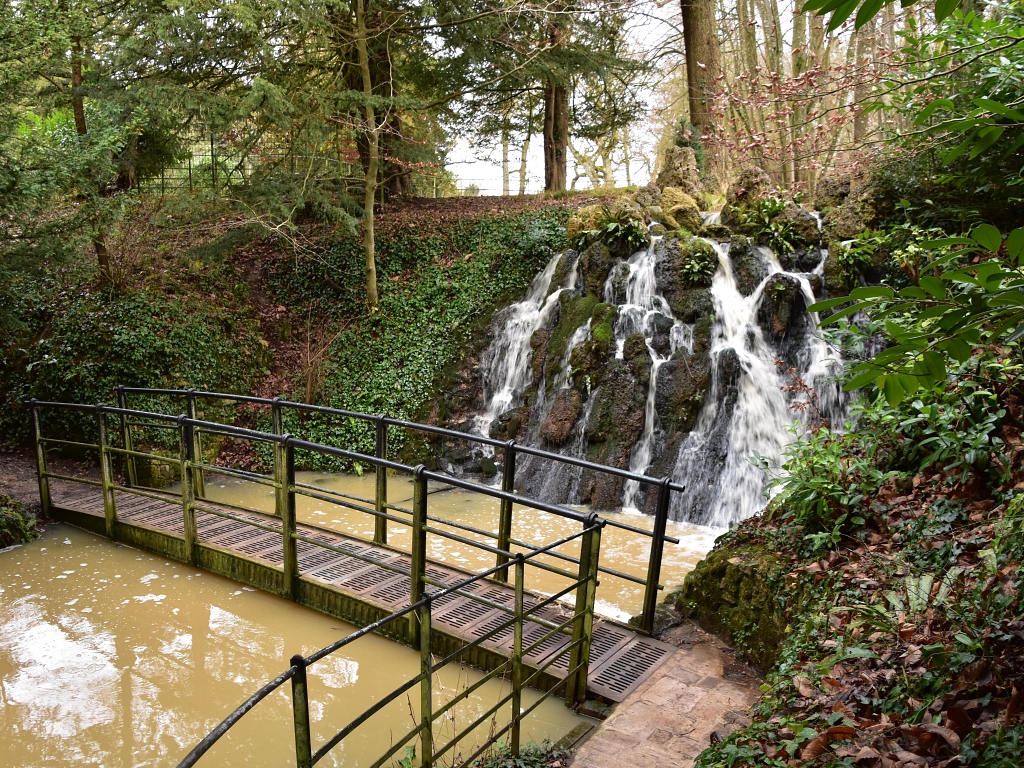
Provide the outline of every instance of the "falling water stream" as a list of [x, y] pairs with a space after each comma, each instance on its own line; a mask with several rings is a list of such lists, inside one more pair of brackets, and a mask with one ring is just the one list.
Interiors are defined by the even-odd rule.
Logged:
[[[710, 288], [714, 309], [711, 348], [711, 384], [695, 426], [679, 447], [671, 479], [686, 486], [688, 492], [673, 496], [670, 518], [722, 529], [761, 510], [766, 502], [762, 492], [765, 474], [751, 459], [759, 455], [776, 468], [793, 435], [793, 425], [801, 419], [791, 408], [793, 396], [782, 389], [792, 382], [776, 363], [784, 354], [766, 336], [757, 319], [771, 277], [783, 273], [798, 281], [805, 306], [816, 301], [807, 274], [785, 272], [774, 254], [767, 247], [756, 250], [766, 274], [751, 295], [745, 297], [738, 288], [726, 246], [708, 240], [718, 255], [719, 264]], [[630, 334], [643, 333], [651, 362], [642, 434], [630, 452], [629, 470], [646, 474], [657, 448], [659, 428], [656, 400], [658, 373], [665, 362], [679, 353], [692, 352], [692, 327], [674, 319], [667, 300], [658, 293], [655, 269], [659, 258], [659, 237], [654, 237], [649, 247], [615, 266], [604, 284], [603, 301], [619, 305], [615, 328], [616, 356], [622, 359], [625, 340]], [[575, 290], [576, 271], [557, 292], [548, 290], [559, 256], [555, 257], [535, 280], [526, 298], [499, 318], [497, 334], [484, 360], [486, 410], [476, 423], [481, 434], [508, 408], [520, 405], [530, 373], [531, 355], [530, 339], [536, 331], [551, 326], [560, 291]], [[816, 392], [817, 406], [823, 418], [841, 424], [848, 404], [834, 379], [842, 362], [815, 331], [818, 317], [807, 312], [797, 321], [808, 325], [793, 356], [797, 375]], [[540, 485], [540, 492], [575, 503], [580, 470], [553, 466]], [[591, 395], [568, 441], [557, 450], [566, 455], [584, 457]], [[623, 490], [622, 511], [636, 512], [640, 483], [629, 480]], [[656, 323], [671, 323], [669, 350], [655, 348]], [[533, 407], [543, 415], [553, 399], [540, 386]], [[586, 324], [574, 333], [567, 352], [589, 337]], [[564, 364], [553, 391], [570, 386]], [[827, 251], [822, 250], [813, 274], [821, 276]], [[541, 442], [535, 427], [527, 438], [532, 445]], [[705, 214], [706, 222], [717, 223], [717, 215]]]

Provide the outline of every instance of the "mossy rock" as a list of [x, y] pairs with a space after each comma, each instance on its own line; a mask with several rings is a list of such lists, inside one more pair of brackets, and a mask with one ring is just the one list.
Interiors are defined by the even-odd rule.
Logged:
[[701, 236], [719, 242], [728, 242], [732, 236], [732, 232], [728, 227], [723, 224], [717, 223], [709, 223], [702, 226], [698, 233]]
[[709, 288], [705, 287], [692, 287], [681, 290], [675, 295], [675, 299], [671, 306], [674, 315], [681, 322], [689, 324], [695, 323], [702, 318], [711, 316], [714, 311], [713, 297]]
[[624, 341], [623, 348], [623, 357], [637, 382], [646, 388], [650, 379], [651, 359], [644, 334], [640, 333], [630, 334]]
[[810, 212], [797, 204], [788, 204], [771, 221], [782, 226], [789, 225], [790, 229], [803, 244], [815, 245], [820, 241], [821, 237], [817, 218]]
[[732, 545], [732, 533], [717, 541], [715, 548], [686, 576], [683, 586], [667, 596], [665, 602], [685, 617], [697, 620], [703, 628], [728, 640], [746, 660], [767, 671], [776, 663], [786, 634], [787, 619], [785, 609], [789, 595], [785, 582], [786, 563], [766, 545]]
[[529, 420], [530, 408], [525, 406], [507, 411], [499, 415], [491, 425], [489, 432], [491, 438], [504, 441], [517, 438]]
[[582, 236], [596, 227], [603, 213], [604, 208], [603, 204], [593, 204], [579, 208], [574, 215], [566, 221], [566, 239], [571, 244], [576, 244]]
[[576, 330], [588, 322], [599, 302], [597, 298], [591, 295], [579, 296], [562, 294], [559, 305], [558, 322], [550, 332], [545, 344], [545, 357], [548, 362], [546, 379], [549, 389], [561, 370], [569, 343]]
[[771, 339], [780, 340], [785, 338], [797, 316], [805, 311], [805, 301], [800, 283], [796, 278], [784, 273], [778, 273], [768, 278], [763, 291], [761, 304], [758, 309], [758, 322]]
[[674, 435], [691, 431], [701, 410], [711, 382], [710, 356], [706, 348], [700, 353], [689, 355], [681, 355], [664, 363], [659, 372], [655, 397], [655, 407], [667, 439], [671, 440]]
[[531, 374], [532, 378], [531, 383], [535, 388], [539, 383], [543, 374], [547, 358], [547, 351], [550, 338], [550, 333], [544, 329], [539, 329], [531, 335], [530, 344], [532, 353], [531, 362]]
[[613, 326], [617, 313], [617, 307], [607, 304], [599, 303], [594, 306], [590, 321], [591, 339], [576, 346], [569, 357], [573, 384], [576, 389], [587, 395], [602, 382], [614, 338]]
[[742, 235], [734, 235], [730, 243], [730, 257], [732, 264], [733, 276], [740, 294], [746, 297], [751, 295], [770, 273], [769, 265], [763, 256], [758, 252], [757, 247], [750, 239]]
[[586, 292], [595, 297], [600, 297], [603, 292], [603, 286], [616, 260], [608, 246], [600, 242], [595, 242], [585, 249], [580, 257], [580, 269], [584, 277]]
[[672, 229], [684, 228], [693, 232], [698, 231], [703, 224], [699, 206], [695, 200], [681, 188], [675, 187], [668, 187], [662, 190], [661, 207], [663, 209], [664, 223]]
[[[679, 262], [680, 286], [684, 288], [696, 286], [710, 286], [713, 274], [717, 269], [719, 264], [718, 253], [713, 246], [703, 239], [696, 237], [691, 237], [685, 240], [681, 240], [678, 258]], [[697, 277], [691, 276], [683, 267], [695, 262], [710, 269], [710, 274]]]
[[565, 283], [568, 278], [574, 262], [580, 256], [577, 252], [571, 249], [563, 252], [560, 257], [553, 272], [547, 295], [549, 296], [556, 291], [569, 286], [565, 286]]

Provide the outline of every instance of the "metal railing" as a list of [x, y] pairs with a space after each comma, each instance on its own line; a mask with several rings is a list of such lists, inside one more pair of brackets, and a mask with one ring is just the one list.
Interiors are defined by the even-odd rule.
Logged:
[[[520, 724], [541, 702], [561, 690], [569, 706], [585, 701], [600, 561], [601, 532], [607, 523], [595, 513], [585, 513], [391, 461], [281, 435], [199, 420], [186, 414], [176, 416], [109, 406], [30, 401], [41, 498], [46, 513], [53, 507], [50, 482], [55, 480], [100, 487], [107, 535], [116, 540], [120, 534], [116, 492], [167, 502], [176, 497], [181, 506], [185, 558], [196, 564], [200, 547], [213, 546], [200, 540], [195, 513], [203, 512], [281, 536], [283, 550], [280, 570], [280, 594], [297, 599], [301, 578], [297, 549], [298, 542], [358, 559], [409, 578], [409, 605], [306, 657], [295, 655], [289, 668], [249, 698], [194, 748], [179, 766], [191, 766], [245, 714], [290, 679], [297, 764], [301, 768], [314, 765], [382, 708], [419, 685], [420, 693], [419, 723], [372, 765], [380, 766], [418, 736], [423, 767], [434, 765], [504, 706], [509, 705], [509, 726], [493, 733], [462, 765], [467, 766], [506, 733], [513, 755], [519, 752]], [[394, 626], [405, 616], [409, 624], [400, 630], [418, 645], [421, 657], [420, 673], [378, 701], [313, 751], [310, 730], [310, 703], [305, 669], [367, 634]], [[486, 545], [430, 524], [451, 523], [428, 515], [428, 481], [435, 480], [580, 523], [580, 531], [524, 553]], [[297, 530], [296, 497], [301, 495], [337, 503], [412, 528], [409, 568], [369, 558]], [[380, 469], [411, 473], [414, 491], [412, 509], [317, 488], [295, 481], [296, 451], [305, 451], [365, 462]], [[450, 596], [461, 597], [507, 614], [510, 619], [434, 662], [432, 652], [443, 636], [450, 643], [451, 635], [432, 629], [432, 606]], [[510, 657], [438, 709], [433, 707], [433, 675], [449, 664], [461, 663], [466, 654], [511, 626], [514, 635]], [[481, 548], [500, 557], [493, 568], [451, 584], [432, 577], [427, 568], [427, 533]], [[201, 452], [202, 434], [266, 442], [274, 447], [274, 471], [272, 477], [204, 463]], [[202, 492], [203, 472], [226, 474], [274, 488], [275, 516], [220, 502], [212, 507]], [[459, 702], [499, 675], [510, 683], [510, 692], [440, 749], [434, 743], [434, 725]], [[130, 469], [133, 459], [157, 460], [177, 467], [182, 481], [177, 495], [117, 482], [112, 463], [119, 456]], [[96, 443], [45, 436], [42, 413], [50, 409], [67, 409], [96, 414]], [[48, 471], [46, 456], [48, 446], [98, 452], [101, 480], [78, 478]], [[177, 431], [178, 458], [135, 450], [131, 438], [133, 424]], [[544, 599], [526, 595], [526, 565], [565, 577], [569, 585]], [[512, 607], [472, 591], [472, 585], [486, 578], [509, 583], [508, 572], [513, 571], [514, 599]], [[541, 613], [571, 593], [575, 593], [570, 619], [561, 622]], [[560, 633], [569, 637], [567, 642], [528, 667], [523, 660]], [[529, 708], [521, 708], [523, 688], [536, 687], [550, 678], [557, 678]], [[524, 624], [542, 626], [544, 635], [524, 646]], [[554, 555], [577, 566], [572, 571], [543, 562], [542, 557]], [[557, 552], [559, 547], [580, 540], [579, 558]], [[565, 675], [555, 676], [553, 666], [568, 655]], [[117, 418], [120, 429], [110, 430], [110, 418]], [[195, 412], [192, 392], [189, 409]]]
[[[373, 504], [376, 519], [374, 542], [387, 545], [388, 512], [410, 512], [388, 502], [388, 470], [401, 465], [380, 463], [387, 459], [389, 429], [395, 427], [489, 446], [500, 453], [502, 470], [500, 503], [497, 530], [493, 532], [468, 527], [466, 531], [493, 539], [496, 566], [502, 564], [509, 556], [507, 552], [514, 546], [530, 551], [534, 546], [512, 537], [514, 510], [513, 492], [515, 484], [517, 456], [524, 455], [555, 463], [561, 463], [637, 482], [656, 491], [657, 499], [651, 531], [614, 518], [602, 517], [606, 525], [652, 539], [646, 577], [642, 578], [601, 565], [599, 572], [644, 587], [644, 594], [639, 623], [640, 631], [652, 634], [659, 591], [665, 587], [660, 582], [664, 543], [678, 544], [679, 540], [666, 534], [671, 494], [684, 492], [684, 487], [665, 478], [654, 478], [636, 473], [507, 441], [394, 418], [284, 400], [206, 391], [120, 387], [116, 390], [119, 407], [126, 409], [129, 395], [181, 397], [188, 417], [195, 418], [201, 400], [219, 400], [263, 406], [270, 409], [272, 430], [276, 436], [284, 433], [284, 411], [289, 410], [357, 420], [373, 427], [375, 431], [375, 462], [367, 461], [365, 456], [349, 451], [338, 455], [375, 466], [376, 482], [374, 499], [356, 498], [360, 504]], [[429, 473], [449, 485], [476, 491], [491, 487], [478, 483], [471, 483], [445, 474]], [[203, 466], [195, 481], [202, 486], [204, 471], [224, 472], [221, 468]], [[130, 425], [122, 424], [123, 440], [130, 444], [132, 438]], [[128, 458], [129, 475], [134, 479], [134, 459]], [[198, 437], [193, 451], [201, 457], [202, 449]], [[260, 482], [259, 475], [249, 474], [245, 478]], [[355, 500], [346, 498], [339, 502], [345, 507]], [[500, 581], [507, 577], [504, 571], [494, 577]], [[573, 560], [556, 552], [555, 558]], [[536, 506], [535, 501], [527, 501], [526, 506]]]

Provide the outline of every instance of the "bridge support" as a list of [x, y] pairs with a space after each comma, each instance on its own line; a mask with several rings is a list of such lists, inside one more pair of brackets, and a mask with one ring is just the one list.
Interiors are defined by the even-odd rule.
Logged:
[[566, 681], [565, 698], [567, 706], [575, 707], [583, 703], [586, 699], [590, 652], [598, 578], [601, 526], [593, 524], [600, 520], [595, 513], [591, 513], [593, 522], [588, 522], [589, 529], [583, 534], [579, 561], [578, 586], [576, 591], [572, 639], [573, 647], [570, 652], [569, 673]]
[[[387, 469], [382, 465], [377, 465], [376, 472], [375, 508], [378, 514], [375, 518], [374, 543], [386, 545], [388, 536], [387, 521], [382, 515], [387, 514], [388, 509], [387, 496]], [[376, 440], [375, 457], [381, 459], [387, 459], [388, 426], [385, 414], [381, 414], [376, 420]]]
[[99, 463], [106, 532], [107, 536], [113, 540], [117, 540], [116, 530], [117, 516], [112, 474], [108, 449], [109, 439], [108, 435], [107, 414], [102, 410], [104, 406], [100, 405], [96, 407], [98, 435]]
[[296, 762], [297, 768], [311, 768], [312, 764], [311, 736], [310, 727], [308, 687], [306, 668], [306, 660], [300, 653], [291, 658], [290, 665], [297, 670], [292, 678], [293, 721], [296, 750]]
[[183, 534], [186, 557], [193, 565], [198, 565], [198, 535], [196, 523], [195, 501], [196, 497], [195, 488], [195, 474], [194, 465], [196, 458], [194, 454], [195, 444], [192, 425], [182, 416], [178, 420], [180, 443], [181, 495], [183, 518]]
[[669, 478], [664, 478], [658, 482], [658, 496], [651, 542], [651, 552], [646, 582], [641, 625], [641, 629], [645, 634], [652, 635], [654, 630], [654, 623], [657, 605], [660, 578], [671, 491]]
[[40, 417], [37, 401], [33, 398], [30, 402], [31, 413], [34, 437], [38, 479], [42, 512], [45, 518], [52, 518], [52, 504], [49, 480], [47, 470], [45, 448], [42, 439]]
[[275, 467], [275, 475], [279, 478], [276, 490], [276, 501], [277, 513], [282, 521], [283, 553], [282, 588], [286, 596], [297, 601], [299, 597], [299, 570], [297, 553], [296, 526], [295, 475], [295, 450], [289, 435], [285, 435], [280, 448], [275, 454], [282, 465]]
[[[510, 546], [513, 512], [513, 505], [510, 499], [502, 499], [500, 503], [499, 519], [496, 544], [497, 549], [510, 552]], [[502, 491], [514, 494], [515, 464], [516, 451], [514, 439], [505, 442], [502, 481]], [[497, 572], [494, 577], [496, 581], [507, 582], [508, 574], [507, 568]], [[496, 556], [496, 566], [501, 566], [508, 562], [509, 557], [499, 552]]]

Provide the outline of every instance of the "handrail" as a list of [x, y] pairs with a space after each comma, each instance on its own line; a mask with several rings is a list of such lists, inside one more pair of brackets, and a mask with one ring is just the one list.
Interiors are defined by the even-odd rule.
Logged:
[[[452, 748], [462, 735], [435, 751], [432, 727], [478, 685], [458, 693], [438, 712], [434, 712], [432, 678], [439, 669], [464, 657], [496, 632], [466, 641], [436, 662], [433, 655], [432, 605], [453, 593], [512, 615], [501, 628], [513, 627], [512, 657], [498, 668], [510, 670], [512, 691], [461, 733], [465, 734], [510, 703], [509, 741], [513, 754], [519, 754], [520, 721], [538, 705], [521, 708], [522, 689], [531, 682], [547, 688], [537, 703], [563, 687], [567, 704], [575, 706], [585, 700], [598, 580], [601, 530], [609, 523], [593, 511], [587, 513], [523, 496], [508, 490], [485, 486], [389, 460], [379, 451], [375, 457], [294, 438], [278, 429], [270, 433], [195, 419], [194, 393], [189, 393], [188, 414], [174, 417], [103, 405], [53, 404], [95, 414], [106, 535], [116, 540], [119, 535], [115, 490], [170, 501], [175, 497], [115, 481], [110, 457], [122, 457], [128, 462], [145, 454], [132, 448], [128, 416], [162, 420], [178, 428], [180, 453], [183, 559], [199, 563], [196, 511], [209, 513], [281, 536], [283, 551], [278, 586], [271, 587], [284, 596], [300, 600], [299, 541], [341, 552], [339, 548], [297, 529], [295, 496], [314, 492], [296, 482], [295, 461], [297, 450], [350, 458], [384, 470], [389, 469], [412, 473], [411, 548], [408, 566], [399, 567], [352, 551], [342, 553], [409, 577], [409, 605], [305, 657], [293, 655], [290, 667], [247, 699], [187, 754], [180, 767], [193, 766], [236, 722], [272, 692], [291, 680], [296, 759], [299, 768], [310, 768], [365, 721], [413, 687], [420, 685], [420, 722], [376, 761], [379, 765], [410, 739], [420, 737], [424, 768]], [[411, 619], [404, 636], [420, 646], [421, 672], [372, 705], [317, 749], [312, 751], [307, 668], [346, 645], [407, 616]], [[432, 480], [499, 499], [504, 509], [518, 503], [580, 524], [580, 530], [524, 552], [511, 552], [508, 536], [495, 547], [430, 526], [428, 483]], [[259, 480], [273, 487], [280, 526], [211, 508], [202, 491], [202, 473], [224, 470], [203, 461], [200, 434], [216, 432], [269, 443], [274, 449], [274, 475]], [[495, 566], [446, 586], [427, 574], [427, 535], [429, 531], [498, 555]], [[527, 564], [569, 578], [569, 585], [539, 603], [527, 607], [524, 588]], [[59, 476], [48, 472], [39, 409], [51, 407], [32, 400], [31, 407], [37, 454], [41, 498], [46, 509], [50, 508], [48, 480]], [[514, 608], [467, 589], [486, 577], [507, 582], [514, 569]], [[576, 573], [541, 562], [544, 555], [559, 555], [557, 548], [581, 538], [579, 557], [568, 560], [579, 568]], [[550, 621], [535, 614], [544, 606], [576, 590], [571, 619]], [[122, 449], [110, 446], [109, 417], [120, 417]], [[557, 634], [571, 634], [571, 640], [546, 655], [537, 650]], [[548, 688], [545, 679], [558, 678], [551, 666], [568, 654], [565, 676]], [[526, 623], [543, 630], [524, 647], [523, 635]], [[524, 657], [545, 656], [531, 665], [532, 673], [524, 677]], [[377, 509], [389, 508], [378, 484]], [[504, 734], [505, 728], [488, 736], [486, 747]], [[667, 481], [661, 481], [659, 500], [667, 499]], [[444, 633], [445, 644], [452, 641], [451, 633]], [[662, 541], [663, 527], [653, 538]]]
[[[180, 466], [194, 488], [188, 492], [194, 497], [204, 498], [205, 473], [220, 473], [250, 479], [275, 489], [279, 504], [297, 494], [316, 498], [320, 492], [297, 486], [293, 475], [289, 484], [277, 473], [270, 479], [203, 461], [201, 435], [218, 434], [245, 440], [262, 442], [273, 446], [276, 473], [282, 471], [284, 454], [294, 457], [297, 450], [354, 461], [377, 469], [376, 497], [372, 511], [338, 499], [321, 499], [365, 512], [375, 518], [374, 543], [387, 545], [387, 522], [407, 523], [388, 514], [387, 485], [387, 472], [412, 473], [424, 480], [488, 496], [500, 502], [499, 522], [494, 546], [429, 527], [429, 518], [424, 518], [422, 534], [429, 532], [474, 546], [495, 556], [496, 564], [507, 562], [514, 547], [524, 547], [511, 536], [515, 505], [520, 505], [583, 524], [593, 515], [608, 524], [652, 539], [646, 580], [603, 567], [600, 572], [644, 586], [643, 610], [640, 616], [640, 630], [652, 633], [660, 583], [663, 543], [678, 543], [678, 539], [665, 534], [671, 493], [677, 486], [667, 479], [649, 478], [613, 468], [517, 445], [512, 441], [503, 442], [506, 469], [500, 488], [405, 464], [387, 458], [387, 424], [414, 426], [409, 422], [351, 412], [342, 412], [377, 423], [377, 447], [374, 455], [309, 441], [283, 433], [282, 409], [303, 404], [238, 395], [225, 395], [229, 399], [270, 404], [274, 430], [269, 432], [195, 418], [197, 397], [219, 397], [218, 393], [200, 392], [193, 390], [149, 390], [119, 387], [117, 394], [122, 407], [30, 401], [35, 416], [40, 408], [54, 407], [91, 411], [104, 423], [107, 416], [120, 417], [122, 442], [124, 454], [130, 487], [135, 485], [137, 451], [133, 451], [130, 418], [162, 421], [182, 431], [181, 446], [185, 452], [185, 430], [188, 434], [188, 462], [183, 454], [180, 460], [158, 459]], [[547, 458], [653, 484], [659, 490], [652, 532], [631, 524], [517, 494], [512, 490], [516, 453]], [[127, 392], [167, 394], [186, 397], [187, 415], [169, 416], [125, 407]], [[186, 516], [187, 547], [192, 548], [199, 538], [195, 526], [195, 499], [182, 499], [189, 510]], [[562, 569], [539, 562], [534, 566], [560, 574]], [[112, 509], [108, 516], [108, 528], [113, 529], [117, 515]], [[308, 409], [343, 413], [338, 409], [303, 406]], [[576, 565], [575, 558], [555, 556]], [[497, 581], [506, 578], [505, 571], [498, 571]], [[100, 450], [101, 460], [109, 460], [105, 450]], [[103, 491], [112, 495], [114, 489], [109, 484]], [[478, 438], [449, 430], [455, 436]], [[292, 563], [292, 582], [298, 576]], [[287, 555], [294, 545], [285, 546]], [[38, 433], [39, 442], [47, 439]], [[40, 444], [36, 450], [46, 453]], [[415, 511], [402, 509], [406, 515]]]
[[[119, 391], [134, 394], [155, 394], [199, 397], [249, 403], [284, 407], [307, 412], [322, 413], [356, 419], [368, 422], [376, 422], [382, 418], [386, 424], [455, 438], [487, 445], [497, 448], [503, 447], [506, 443], [488, 436], [477, 435], [411, 421], [347, 410], [290, 401], [279, 398], [263, 398], [252, 396], [196, 390], [180, 390], [119, 387]], [[604, 472], [626, 479], [654, 486], [660, 480], [649, 476], [552, 452], [517, 444], [516, 451], [540, 458]], [[685, 487], [673, 482], [670, 487], [675, 492], [685, 492]]]

